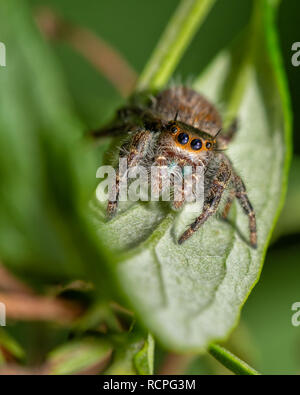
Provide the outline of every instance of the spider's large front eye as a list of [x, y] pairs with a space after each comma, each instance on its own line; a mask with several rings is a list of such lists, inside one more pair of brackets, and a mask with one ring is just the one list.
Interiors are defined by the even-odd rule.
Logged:
[[184, 144], [188, 143], [189, 139], [189, 138], [188, 134], [184, 133], [180, 133], [177, 138], [177, 139], [180, 144]]
[[194, 150], [200, 150], [202, 147], [202, 141], [199, 139], [195, 139], [193, 140], [192, 140], [191, 144], [191, 148]]

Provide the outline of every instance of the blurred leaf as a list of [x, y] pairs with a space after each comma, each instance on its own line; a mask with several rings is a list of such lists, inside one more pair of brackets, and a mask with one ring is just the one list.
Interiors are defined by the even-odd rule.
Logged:
[[134, 364], [138, 374], [143, 375], [149, 375], [153, 374], [154, 358], [154, 340], [150, 334], [149, 334], [147, 339], [142, 349], [135, 355], [134, 360]]
[[51, 53], [40, 37], [25, 2], [18, 0], [0, 0], [0, 11], [1, 17], [0, 36], [8, 48], [7, 68], [0, 68], [0, 172], [1, 178], [0, 201], [0, 255], [4, 263], [33, 282], [36, 277], [47, 281], [80, 278], [91, 278], [98, 283], [97, 291], [104, 293], [113, 289], [106, 274], [105, 263], [107, 259], [99, 241], [95, 239], [86, 218], [87, 203], [95, 186], [95, 176], [96, 162], [91, 149], [82, 139], [83, 127], [74, 116], [70, 100], [65, 90], [62, 77]]
[[117, 337], [115, 341], [116, 349], [114, 350], [112, 362], [108, 369], [103, 373], [109, 375], [125, 375], [148, 374], [152, 374], [153, 370], [153, 364], [154, 342], [150, 334], [146, 340], [138, 333], [133, 332]]
[[122, 328], [120, 323], [118, 319], [110, 307], [107, 303], [99, 302], [91, 306], [85, 314], [80, 319], [76, 324], [74, 330], [81, 332], [92, 329], [98, 329], [102, 324], [106, 328], [113, 332], [121, 332]]
[[23, 359], [25, 355], [24, 351], [18, 343], [2, 328], [0, 328], [0, 356], [2, 355], [1, 348], [2, 347], [13, 357], [17, 359]]
[[288, 96], [276, 41], [274, 26], [275, 8], [270, 0], [255, 1], [252, 21], [245, 37], [231, 49], [223, 52], [195, 84], [195, 88], [203, 93], [214, 102], [226, 103], [227, 121], [237, 114], [241, 125], [239, 132], [228, 153], [238, 172], [244, 179], [256, 212], [258, 225], [258, 250], [253, 250], [245, 241], [248, 237], [248, 219], [239, 207], [232, 211], [231, 220], [233, 224], [222, 222], [215, 217], [210, 220], [189, 240], [182, 247], [175, 242], [192, 218], [188, 207], [177, 217], [173, 214], [165, 215], [163, 208], [156, 204], [142, 204], [134, 205], [107, 224], [103, 224], [104, 208], [100, 202], [93, 202], [94, 212], [98, 218], [99, 234], [106, 238], [108, 245], [122, 251], [116, 269], [120, 284], [140, 319], [162, 343], [174, 350], [203, 350], [212, 340], [225, 338], [236, 324], [242, 306], [259, 276], [268, 242], [281, 205], [286, 184], [290, 150], [290, 133], [291, 127]]
[[80, 340], [76, 340], [68, 343], [60, 347], [51, 353], [47, 362], [49, 366], [49, 374], [65, 375], [81, 373], [97, 366], [100, 373], [101, 365], [105, 363], [111, 354], [111, 348], [109, 344], [103, 340], [99, 340], [91, 337]]
[[45, 359], [50, 352], [62, 344], [66, 342], [70, 335], [70, 329], [54, 324], [50, 324], [45, 322], [32, 321], [28, 322], [22, 321], [9, 321], [9, 325], [5, 329], [6, 333], [21, 347], [24, 356], [23, 358], [28, 366], [38, 366], [44, 363]]

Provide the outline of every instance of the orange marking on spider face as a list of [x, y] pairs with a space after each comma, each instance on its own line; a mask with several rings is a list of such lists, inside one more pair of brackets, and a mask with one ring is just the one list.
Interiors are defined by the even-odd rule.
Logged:
[[[172, 136], [177, 147], [178, 147], [187, 151], [194, 153], [206, 151], [211, 151], [216, 142], [216, 140], [210, 140], [202, 138], [196, 134], [192, 134], [183, 129], [176, 125], [176, 129], [177, 129], [176, 133], [172, 133]], [[202, 143], [202, 147], [200, 149], [196, 150], [191, 147], [191, 142], [195, 139], [201, 140]], [[189, 139], [187, 143], [183, 144], [178, 141], [178, 135], [182, 133], [186, 133], [189, 137]], [[209, 145], [211, 146], [207, 146], [207, 143], [211, 144]]]

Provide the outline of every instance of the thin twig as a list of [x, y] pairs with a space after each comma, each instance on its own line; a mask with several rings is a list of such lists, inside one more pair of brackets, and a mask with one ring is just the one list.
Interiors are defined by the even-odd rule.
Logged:
[[39, 321], [51, 321], [63, 324], [69, 324], [76, 320], [84, 311], [82, 307], [79, 304], [61, 299], [40, 296], [16, 293], [4, 293], [3, 291], [0, 295], [0, 301], [6, 306], [6, 315], [8, 319], [32, 321], [38, 320]]
[[134, 70], [120, 53], [109, 44], [86, 28], [78, 27], [66, 22], [50, 9], [46, 7], [42, 7], [37, 11], [36, 16], [37, 23], [42, 33], [48, 38], [54, 40], [62, 40], [66, 42], [86, 59], [111, 82], [120, 93], [125, 97], [129, 96], [132, 92], [136, 82], [137, 76]]
[[51, 321], [55, 321], [62, 324], [68, 324], [72, 322], [85, 312], [82, 306], [76, 303], [57, 298], [36, 295], [32, 289], [12, 274], [4, 265], [0, 264], [0, 302], [5, 305], [7, 318], [17, 320], [28, 320]]

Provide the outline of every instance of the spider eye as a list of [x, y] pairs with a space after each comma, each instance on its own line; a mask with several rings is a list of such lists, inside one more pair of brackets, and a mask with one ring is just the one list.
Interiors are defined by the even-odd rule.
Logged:
[[206, 142], [206, 148], [209, 149], [212, 147], [212, 143], [210, 142]]
[[171, 130], [172, 133], [176, 134], [178, 130], [179, 129], [175, 126], [172, 126], [170, 130]]
[[199, 139], [195, 139], [193, 140], [192, 140], [191, 144], [191, 148], [194, 150], [200, 150], [202, 147], [202, 141]]
[[188, 134], [184, 133], [180, 133], [177, 138], [178, 142], [181, 144], [185, 144], [189, 141], [189, 137]]

